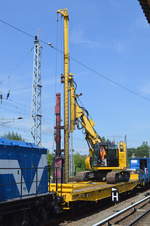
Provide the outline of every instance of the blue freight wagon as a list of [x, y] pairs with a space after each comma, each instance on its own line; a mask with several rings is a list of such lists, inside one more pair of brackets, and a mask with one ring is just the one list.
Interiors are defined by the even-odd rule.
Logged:
[[150, 183], [150, 158], [147, 158], [137, 157], [135, 158], [131, 158], [129, 161], [130, 165], [130, 169], [134, 169], [138, 171], [139, 175], [139, 179], [142, 185], [145, 186], [145, 185]]
[[21, 141], [17, 141], [0, 138], [0, 225], [9, 225], [14, 226], [29, 225], [42, 225], [51, 213], [53, 206], [55, 206], [55, 195], [48, 192], [48, 172], [47, 153], [47, 149], [39, 147], [33, 144]]

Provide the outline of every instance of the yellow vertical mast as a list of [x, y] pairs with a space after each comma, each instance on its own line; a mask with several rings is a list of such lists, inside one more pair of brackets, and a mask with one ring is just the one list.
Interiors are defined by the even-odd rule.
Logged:
[[68, 10], [66, 9], [61, 9], [56, 12], [60, 14], [64, 17], [64, 152], [65, 156], [64, 173], [64, 181], [66, 184], [69, 180], [69, 55], [68, 38], [68, 25], [69, 19]]

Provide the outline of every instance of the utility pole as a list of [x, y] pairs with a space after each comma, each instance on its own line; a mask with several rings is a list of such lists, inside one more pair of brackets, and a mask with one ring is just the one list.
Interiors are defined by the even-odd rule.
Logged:
[[37, 36], [35, 36], [34, 45], [34, 56], [33, 69], [33, 73], [32, 92], [32, 113], [33, 125], [31, 129], [31, 133], [33, 137], [35, 145], [41, 145], [41, 122], [42, 118], [41, 111], [41, 87], [42, 89], [41, 80], [41, 48], [40, 42]]
[[63, 77], [64, 87], [64, 158], [64, 180], [66, 184], [69, 180], [69, 137], [70, 133], [69, 128], [69, 56], [68, 37], [68, 25], [69, 19], [68, 10], [66, 9], [61, 9], [56, 12], [60, 14], [64, 17], [64, 73]]

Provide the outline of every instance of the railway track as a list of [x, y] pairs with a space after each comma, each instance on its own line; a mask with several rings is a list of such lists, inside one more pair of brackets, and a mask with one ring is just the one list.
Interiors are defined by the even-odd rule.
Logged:
[[108, 226], [115, 225], [120, 225], [131, 226], [135, 225], [148, 214], [150, 213], [150, 195], [138, 201], [131, 205], [104, 219], [100, 221], [95, 224], [91, 225], [93, 226], [110, 225]]
[[[148, 194], [150, 194], [150, 190], [146, 189], [148, 190], [143, 190], [139, 193], [135, 192], [127, 195], [124, 194], [121, 198], [120, 202], [116, 204], [113, 204], [110, 199], [107, 199], [100, 202], [94, 204], [90, 203], [76, 203], [76, 207], [75, 205], [71, 210], [64, 212], [58, 216], [53, 217], [50, 222], [46, 225], [43, 226], [47, 226], [55, 225], [66, 226], [91, 226], [102, 220], [107, 217], [114, 214], [115, 213], [117, 213], [124, 208], [126, 208], [134, 203], [139, 201], [144, 198]], [[142, 208], [136, 212], [138, 213], [136, 214], [144, 214], [144, 210], [147, 210]], [[146, 207], [150, 209], [150, 205]], [[120, 219], [118, 216], [118, 220]]]

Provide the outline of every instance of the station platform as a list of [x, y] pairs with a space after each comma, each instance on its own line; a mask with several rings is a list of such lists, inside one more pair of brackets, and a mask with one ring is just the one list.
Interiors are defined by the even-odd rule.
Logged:
[[59, 184], [53, 183], [49, 184], [49, 191], [53, 191], [57, 193], [59, 197], [60, 196], [63, 197], [65, 203], [67, 203], [77, 201], [96, 201], [101, 200], [106, 198], [111, 197], [113, 188], [117, 190], [119, 194], [130, 191], [134, 190], [134, 188], [136, 188], [139, 182], [138, 180], [131, 180], [128, 182], [123, 182], [115, 184], [108, 184], [105, 182], [90, 182], [92, 181], [86, 182], [72, 182], [65, 184]]

